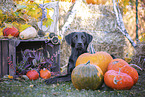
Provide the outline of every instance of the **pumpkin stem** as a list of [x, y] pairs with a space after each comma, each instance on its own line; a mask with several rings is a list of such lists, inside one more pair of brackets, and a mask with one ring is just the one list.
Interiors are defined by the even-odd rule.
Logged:
[[96, 53], [94, 48], [92, 43], [91, 45], [90, 43], [89, 49], [91, 54], [95, 54]]
[[45, 69], [47, 68], [43, 68], [43, 71], [47, 70]]
[[85, 64], [86, 65], [90, 64], [90, 60]]

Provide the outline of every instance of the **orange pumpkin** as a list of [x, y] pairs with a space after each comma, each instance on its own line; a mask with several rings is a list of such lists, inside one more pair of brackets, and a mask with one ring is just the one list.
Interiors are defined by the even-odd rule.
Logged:
[[31, 70], [27, 72], [26, 75], [30, 80], [35, 80], [39, 78], [39, 73], [35, 70]]
[[113, 89], [122, 90], [124, 90], [131, 89], [134, 84], [134, 82], [132, 78], [132, 77], [125, 73], [119, 72], [121, 71], [110, 70], [106, 72], [104, 76], [104, 81], [107, 86]]
[[74, 0], [59, 0], [62, 1], [66, 2], [70, 2], [74, 3], [76, 1]]
[[19, 35], [19, 32], [17, 28], [13, 27], [10, 28], [9, 26], [7, 29], [6, 27], [3, 31], [3, 35], [5, 36], [9, 36], [10, 35], [16, 37]]
[[108, 1], [106, 0], [86, 0], [86, 3], [89, 4], [104, 4]]
[[138, 72], [125, 61], [122, 59], [113, 59], [110, 63], [108, 67], [108, 70], [112, 70], [119, 71], [120, 68], [120, 72], [121, 72], [125, 73], [131, 76], [134, 81], [134, 84], [136, 84], [138, 80]]
[[51, 72], [48, 70], [44, 68], [45, 69], [41, 69], [40, 72], [40, 77], [44, 78], [42, 79], [47, 79], [51, 77]]
[[124, 67], [122, 66], [128, 65], [129, 67], [129, 64], [125, 61], [122, 59], [114, 59], [109, 63], [108, 68], [108, 70], [114, 70], [119, 71], [119, 68]]
[[134, 68], [127, 65], [123, 67], [122, 67], [120, 71], [121, 72], [125, 73], [131, 76], [134, 81], [134, 84], [136, 84], [138, 80], [138, 73]]
[[110, 54], [109, 54], [105, 52], [97, 52], [93, 54], [87, 53], [83, 53], [85, 54], [80, 55], [76, 61], [76, 65], [74, 66], [77, 66], [81, 64], [85, 64], [86, 63], [90, 60], [90, 64], [93, 64], [99, 66], [103, 72], [104, 75], [107, 70], [107, 68], [109, 64], [111, 61], [112, 59], [113, 61], [113, 59]]

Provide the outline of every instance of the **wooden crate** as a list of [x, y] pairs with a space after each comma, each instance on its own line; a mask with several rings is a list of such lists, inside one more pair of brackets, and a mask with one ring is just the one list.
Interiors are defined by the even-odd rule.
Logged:
[[[55, 57], [53, 57], [53, 61], [54, 59], [52, 66], [56, 68], [52, 68], [52, 71], [55, 72], [60, 72], [60, 43], [56, 44], [49, 45], [47, 44], [52, 42], [46, 42], [46, 40], [41, 40], [37, 39], [33, 40], [20, 40], [10, 39], [12, 40], [6, 39], [0, 39], [0, 76], [1, 78], [4, 74], [5, 75], [9, 74], [14, 76], [16, 74], [15, 70], [16, 70], [17, 57], [18, 57], [22, 56], [20, 54], [21, 50], [24, 51], [26, 49], [38, 49], [43, 47], [44, 56], [47, 57], [47, 52], [49, 52], [50, 57], [55, 55]], [[9, 65], [9, 62], [12, 62], [13, 66]]]

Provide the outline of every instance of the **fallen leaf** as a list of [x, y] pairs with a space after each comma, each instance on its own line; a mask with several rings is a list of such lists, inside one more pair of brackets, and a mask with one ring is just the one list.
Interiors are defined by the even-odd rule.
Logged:
[[9, 75], [8, 76], [9, 79], [13, 79], [13, 76]]
[[33, 85], [29, 85], [29, 87], [33, 88], [35, 86]]
[[56, 96], [59, 94], [56, 92], [54, 93], [52, 94]]
[[29, 80], [29, 78], [25, 75], [20, 76], [26, 80]]

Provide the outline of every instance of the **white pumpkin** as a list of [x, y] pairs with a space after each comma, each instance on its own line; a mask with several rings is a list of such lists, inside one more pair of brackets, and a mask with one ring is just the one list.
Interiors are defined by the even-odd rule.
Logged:
[[19, 37], [22, 39], [30, 39], [35, 38], [38, 34], [35, 28], [33, 27], [29, 27], [23, 31], [19, 34]]

